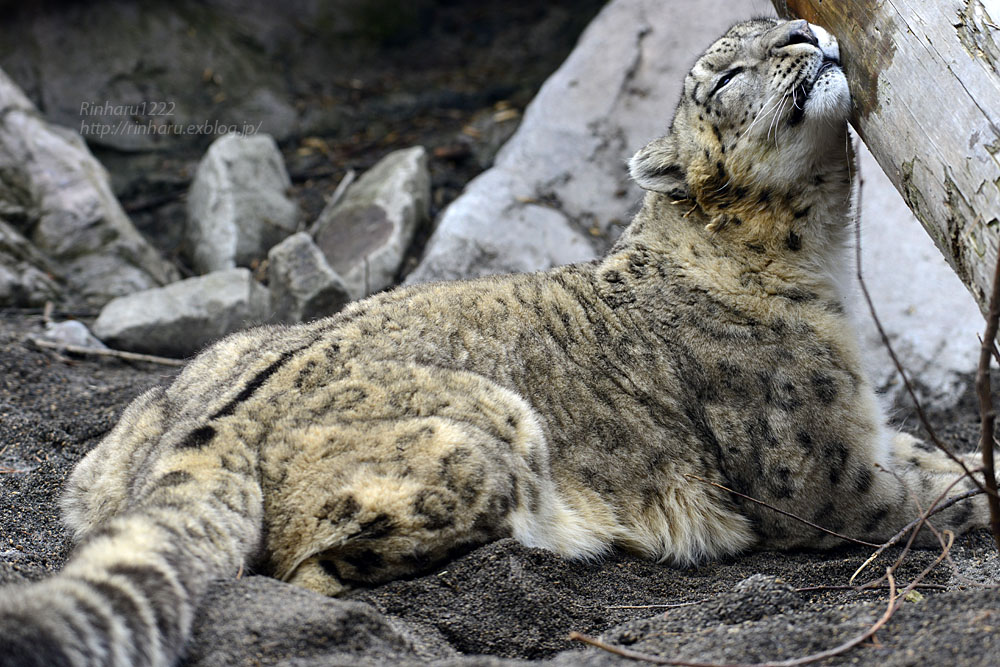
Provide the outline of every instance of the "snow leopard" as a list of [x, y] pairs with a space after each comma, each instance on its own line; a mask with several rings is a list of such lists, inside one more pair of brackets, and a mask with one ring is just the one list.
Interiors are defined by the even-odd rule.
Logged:
[[[0, 590], [0, 662], [4, 665], [172, 665], [181, 658], [196, 610], [210, 582], [248, 569], [331, 596], [426, 571], [476, 546], [506, 537], [574, 559], [596, 559], [615, 548], [668, 564], [690, 564], [751, 549], [829, 548], [837, 539], [772, 507], [854, 537], [881, 543], [934, 501], [958, 476], [957, 464], [888, 426], [863, 363], [848, 310], [853, 154], [847, 136], [851, 100], [835, 39], [820, 27], [801, 21], [757, 19], [734, 25], [694, 63], [667, 133], [639, 150], [628, 164], [634, 181], [645, 191], [640, 210], [605, 258], [540, 272], [398, 288], [355, 303], [334, 316], [295, 326], [262, 326], [229, 336], [205, 349], [169, 384], [150, 389], [127, 408], [114, 428], [76, 467], [67, 484], [62, 510], [78, 545], [63, 570], [49, 579]], [[987, 524], [984, 504], [965, 502], [938, 515], [938, 524], [958, 532]]]

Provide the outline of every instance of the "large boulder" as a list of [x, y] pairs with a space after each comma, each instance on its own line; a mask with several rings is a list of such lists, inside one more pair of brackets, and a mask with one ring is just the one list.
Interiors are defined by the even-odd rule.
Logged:
[[248, 269], [236, 268], [179, 281], [168, 286], [118, 298], [108, 303], [101, 311], [93, 327], [94, 335], [116, 349], [183, 358], [192, 355], [205, 346], [227, 334], [268, 319], [271, 300], [267, 289], [254, 280]]
[[390, 153], [360, 177], [347, 191], [342, 200], [333, 203], [323, 210], [313, 227], [313, 235], [331, 267], [343, 278], [353, 299], [361, 298], [391, 285], [394, 280], [417, 225], [429, 217], [430, 181], [425, 150], [419, 146]]
[[75, 132], [47, 123], [15, 84], [0, 70], [0, 209], [6, 219], [57, 265], [60, 273], [78, 295], [93, 305], [100, 305], [112, 298], [164, 284], [176, 279], [177, 273], [136, 230], [112, 193], [107, 173]]
[[296, 231], [299, 218], [298, 207], [286, 194], [291, 184], [281, 153], [272, 137], [265, 135], [248, 136], [233, 134], [221, 137], [214, 142], [200, 162], [188, 195], [187, 250], [194, 267], [202, 273], [249, 265], [255, 260], [264, 258], [271, 247]]
[[292, 323], [315, 319], [336, 313], [350, 300], [347, 288], [341, 277], [331, 269], [322, 252], [307, 233], [300, 232], [291, 236], [272, 248], [268, 255], [268, 277], [272, 307], [271, 318], [273, 322]]

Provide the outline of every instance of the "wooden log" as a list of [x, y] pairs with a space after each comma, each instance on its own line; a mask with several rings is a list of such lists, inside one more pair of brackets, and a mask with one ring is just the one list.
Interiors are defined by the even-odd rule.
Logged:
[[780, 16], [802, 18], [826, 28], [838, 38], [843, 64], [853, 96], [853, 125], [942, 253], [985, 311], [1000, 239], [1000, 0], [771, 0]]

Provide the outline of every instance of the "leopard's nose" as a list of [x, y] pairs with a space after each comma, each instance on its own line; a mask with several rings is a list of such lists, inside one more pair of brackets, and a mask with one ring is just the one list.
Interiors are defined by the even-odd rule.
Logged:
[[803, 20], [795, 20], [779, 26], [780, 31], [776, 36], [774, 48], [781, 48], [797, 44], [808, 44], [818, 47], [819, 43], [818, 39], [811, 29], [807, 21]]

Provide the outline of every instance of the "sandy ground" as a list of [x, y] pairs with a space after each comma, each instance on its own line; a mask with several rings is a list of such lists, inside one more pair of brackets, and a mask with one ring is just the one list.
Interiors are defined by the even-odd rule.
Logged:
[[[562, 665], [618, 663], [628, 661], [568, 640], [570, 631], [596, 635], [623, 647], [687, 660], [748, 662], [786, 659], [828, 649], [865, 630], [885, 609], [885, 591], [799, 590], [807, 587], [844, 585], [869, 551], [855, 546], [825, 553], [755, 553], [681, 570], [618, 554], [599, 563], [567, 562], [556, 555], [505, 540], [479, 549], [424, 576], [354, 593], [348, 600], [334, 600], [249, 572], [237, 580], [217, 581], [206, 599], [184, 665], [506, 664], [527, 660]], [[148, 386], [168, 380], [173, 371], [153, 365], [63, 357], [31, 348], [25, 336], [41, 329], [41, 315], [0, 310], [0, 583], [37, 579], [58, 570], [72, 548], [58, 518], [58, 493], [72, 465], [107, 431], [128, 401]], [[825, 664], [946, 665], [996, 665], [1000, 645], [1000, 595], [962, 582], [945, 562], [924, 580], [945, 589], [921, 589], [921, 598], [907, 603], [876, 638]], [[960, 575], [979, 580], [1000, 580], [1000, 562], [987, 534], [961, 537], [952, 553]], [[968, 399], [951, 415], [934, 415], [952, 441], [974, 437], [974, 416]], [[896, 575], [904, 583], [936, 558], [936, 551], [912, 551]], [[898, 549], [877, 562], [870, 571], [881, 571], [899, 555]], [[649, 605], [693, 604], [660, 609]]]

